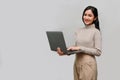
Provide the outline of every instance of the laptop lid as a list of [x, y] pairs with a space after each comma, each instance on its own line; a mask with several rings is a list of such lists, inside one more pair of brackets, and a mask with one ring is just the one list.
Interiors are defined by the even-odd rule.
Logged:
[[46, 31], [47, 36], [51, 50], [54, 51], [56, 51], [59, 46], [63, 52], [66, 53], [67, 53], [67, 50], [64, 38], [63, 33], [64, 32], [58, 31]]

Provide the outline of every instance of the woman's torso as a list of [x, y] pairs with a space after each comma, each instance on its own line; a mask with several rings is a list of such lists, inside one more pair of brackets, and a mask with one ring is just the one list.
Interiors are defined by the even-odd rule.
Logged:
[[[95, 31], [96, 29], [94, 25], [91, 25], [80, 29], [76, 31], [76, 44], [74, 45], [78, 46], [82, 46], [92, 48], [94, 48], [95, 43], [94, 40]], [[90, 55], [86, 53], [82, 52], [81, 53], [77, 53], [76, 55], [76, 59], [77, 63], [78, 61], [82, 63], [87, 62], [92, 62], [90, 61], [94, 62], [97, 60], [95, 60], [95, 56], [94, 55]]]

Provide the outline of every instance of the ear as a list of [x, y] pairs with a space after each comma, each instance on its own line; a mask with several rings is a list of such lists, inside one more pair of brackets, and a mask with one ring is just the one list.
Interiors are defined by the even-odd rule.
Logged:
[[96, 16], [94, 19], [94, 22], [97, 18]]

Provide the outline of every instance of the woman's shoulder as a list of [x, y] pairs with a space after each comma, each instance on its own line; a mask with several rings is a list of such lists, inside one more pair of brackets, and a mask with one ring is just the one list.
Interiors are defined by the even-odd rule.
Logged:
[[97, 33], [101, 33], [99, 32], [101, 31], [96, 28], [94, 28], [94, 32]]
[[95, 35], [101, 35], [100, 29], [99, 31], [96, 27], [95, 29], [94, 27], [93, 32]]
[[80, 32], [82, 28], [79, 28], [75, 29], [75, 34], [79, 33]]

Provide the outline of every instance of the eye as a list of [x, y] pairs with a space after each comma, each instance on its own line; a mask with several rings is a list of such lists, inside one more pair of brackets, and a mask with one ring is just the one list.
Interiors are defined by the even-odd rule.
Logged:
[[92, 17], [94, 15], [88, 14], [89, 17]]
[[87, 14], [84, 14], [84, 16], [87, 16]]

